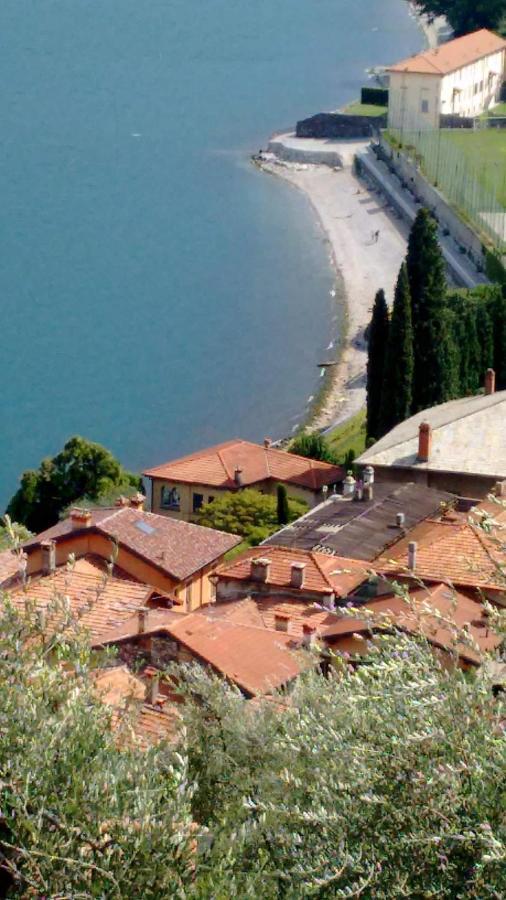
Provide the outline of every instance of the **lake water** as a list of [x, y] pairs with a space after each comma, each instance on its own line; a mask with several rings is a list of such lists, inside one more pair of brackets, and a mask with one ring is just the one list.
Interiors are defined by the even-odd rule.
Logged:
[[4, 383], [0, 457], [0, 504], [8, 500], [23, 469], [36, 465], [75, 432], [104, 443], [130, 468], [139, 469], [233, 435], [254, 439], [287, 434], [303, 417], [308, 397], [318, 390], [318, 362], [340, 323], [330, 296], [332, 280], [324, 238], [304, 197], [284, 183], [257, 171], [247, 160], [274, 131], [316, 111], [334, 108], [356, 96], [367, 66], [386, 63], [420, 49], [424, 39], [400, 0], [49, 0], [2, 0], [0, 5], [1, 219], [0, 297], [3, 309], [0, 349]]

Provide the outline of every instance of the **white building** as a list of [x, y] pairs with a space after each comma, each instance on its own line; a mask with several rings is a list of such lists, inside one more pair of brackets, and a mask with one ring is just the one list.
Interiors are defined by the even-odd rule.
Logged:
[[450, 115], [471, 117], [478, 116], [498, 101], [505, 74], [506, 62], [506, 41], [488, 30], [482, 29], [397, 63], [388, 69], [390, 82], [389, 91], [388, 126], [406, 132], [440, 128], [440, 115]]

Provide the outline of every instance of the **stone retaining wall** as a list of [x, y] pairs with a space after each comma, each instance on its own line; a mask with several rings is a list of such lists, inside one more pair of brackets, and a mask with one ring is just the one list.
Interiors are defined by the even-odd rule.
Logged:
[[367, 138], [378, 134], [379, 130], [386, 127], [386, 116], [356, 116], [337, 113], [319, 113], [307, 119], [297, 122], [296, 131], [296, 137], [301, 138], [356, 139]]

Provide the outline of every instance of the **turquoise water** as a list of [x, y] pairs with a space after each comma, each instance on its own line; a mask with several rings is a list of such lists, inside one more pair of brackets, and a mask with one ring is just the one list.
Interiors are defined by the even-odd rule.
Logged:
[[399, 0], [157, 0], [3, 0], [0, 5], [1, 161], [1, 229], [0, 296], [3, 308], [0, 342], [4, 389], [0, 455], [0, 502], [9, 499], [21, 471], [58, 450], [69, 435], [80, 433], [109, 446], [127, 466], [138, 469], [233, 435], [255, 439], [287, 433], [303, 417], [307, 399], [318, 387], [317, 363], [339, 324], [330, 296], [332, 281], [324, 239], [305, 198], [284, 183], [260, 173], [247, 161], [273, 131], [321, 109], [333, 108], [355, 96], [367, 66], [390, 61], [420, 48], [423, 38]]

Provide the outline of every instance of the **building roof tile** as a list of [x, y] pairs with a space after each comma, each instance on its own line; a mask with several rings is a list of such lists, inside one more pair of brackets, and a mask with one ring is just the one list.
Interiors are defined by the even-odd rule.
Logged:
[[492, 32], [485, 29], [481, 29], [450, 41], [439, 46], [403, 60], [396, 64], [389, 67], [387, 71], [394, 72], [404, 72], [442, 76], [448, 74], [478, 61], [483, 58], [506, 48], [506, 41]]
[[168, 480], [172, 482], [205, 485], [211, 487], [232, 490], [236, 489], [235, 473], [237, 469], [241, 469], [241, 486], [249, 486], [267, 480], [280, 481], [318, 491], [324, 486], [342, 481], [344, 473], [340, 467], [317, 460], [309, 459], [271, 447], [267, 447], [246, 441], [237, 439], [211, 447], [147, 470], [144, 475], [150, 478]]
[[[91, 510], [91, 520], [89, 526], [83, 525], [82, 531], [88, 532], [93, 530], [119, 544], [173, 578], [183, 580], [217, 560], [241, 541], [239, 537], [212, 529], [128, 507]], [[27, 552], [45, 540], [64, 540], [81, 532], [74, 529], [70, 516], [23, 544]]]

